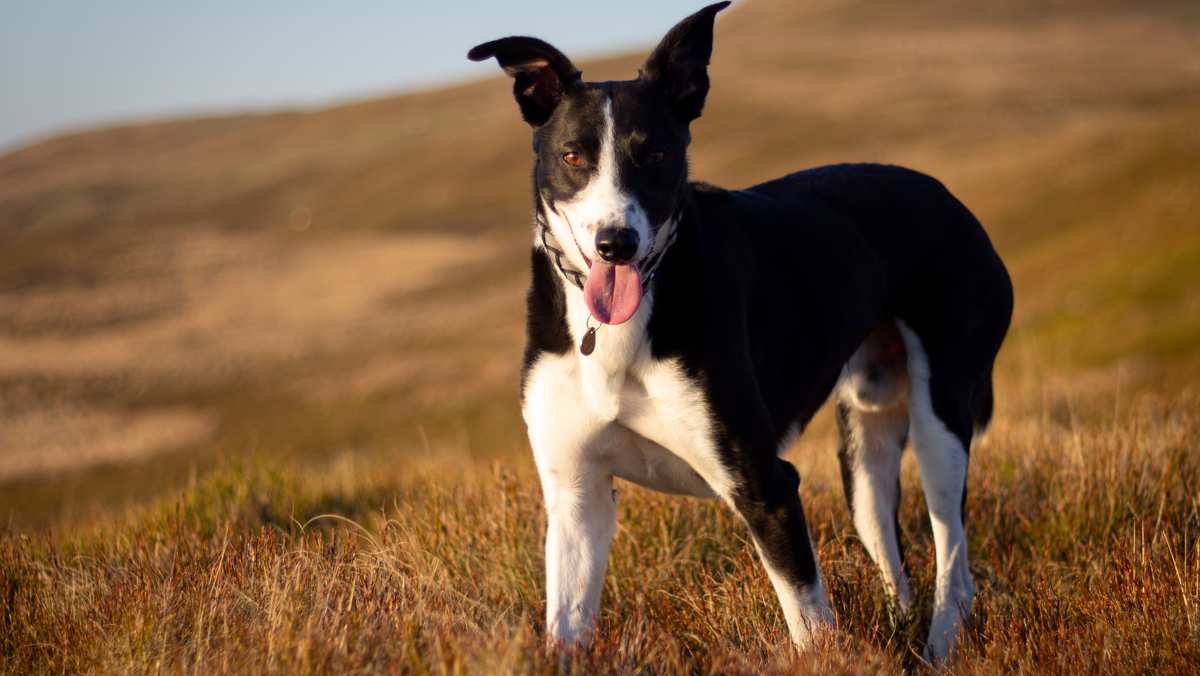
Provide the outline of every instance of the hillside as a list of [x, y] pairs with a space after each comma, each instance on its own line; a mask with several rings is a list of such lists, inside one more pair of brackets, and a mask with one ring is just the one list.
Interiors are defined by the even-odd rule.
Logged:
[[[173, 121], [83, 132], [46, 141], [0, 157], [0, 511], [19, 526], [71, 521], [175, 487], [223, 457], [260, 456], [322, 463], [333, 457], [444, 453], [489, 458], [524, 452], [515, 398], [528, 227], [528, 137], [500, 75], [483, 81], [317, 111]], [[707, 113], [694, 129], [693, 176], [736, 187], [809, 165], [844, 160], [895, 162], [941, 177], [985, 222], [1017, 280], [1018, 310], [1012, 339], [1002, 357], [1002, 378], [1030, 389], [1086, 380], [1090, 397], [1120, 388], [1178, 393], [1200, 375], [1200, 229], [1196, 229], [1200, 147], [1200, 23], [1190, 3], [1054, 3], [1047, 13], [1036, 3], [967, 9], [956, 3], [789, 3], [755, 0], [721, 16]], [[583, 64], [588, 78], [628, 77], [640, 55]]]
[[[500, 73], [481, 81], [313, 111], [166, 121], [64, 135], [0, 156], [0, 524], [0, 673], [907, 673], [920, 670], [934, 576], [931, 536], [912, 454], [905, 455], [899, 520], [918, 609], [902, 617], [889, 608], [844, 506], [827, 411], [791, 451], [839, 629], [835, 641], [799, 656], [788, 647], [782, 614], [740, 522], [718, 503], [657, 495], [622, 482], [598, 639], [586, 652], [562, 656], [543, 651], [542, 500], [516, 405], [529, 239], [528, 135]], [[746, 0], [719, 17], [707, 114], [693, 127], [693, 177], [736, 188], [820, 162], [875, 161], [905, 164], [940, 177], [985, 223], [1016, 282], [1017, 316], [998, 365], [996, 421], [972, 453], [966, 505], [976, 602], [950, 673], [1198, 673], [1200, 665], [1200, 226], [1200, 10], [1195, 2], [1025, 1], [997, 3]], [[641, 54], [581, 64], [589, 79], [630, 77]]]

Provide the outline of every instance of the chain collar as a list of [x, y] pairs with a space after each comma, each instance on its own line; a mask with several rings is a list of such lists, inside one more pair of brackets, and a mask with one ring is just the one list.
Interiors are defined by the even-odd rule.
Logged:
[[[540, 231], [540, 239], [543, 247], [553, 255], [556, 265], [563, 276], [582, 291], [585, 286], [586, 275], [573, 267], [567, 262], [565, 252], [559, 245], [543, 215], [538, 211], [535, 215], [535, 221]], [[643, 294], [645, 294], [658, 271], [659, 266], [666, 252], [677, 239], [682, 208], [682, 203], [666, 224], [670, 229], [664, 244], [641, 262], [638, 270]]]

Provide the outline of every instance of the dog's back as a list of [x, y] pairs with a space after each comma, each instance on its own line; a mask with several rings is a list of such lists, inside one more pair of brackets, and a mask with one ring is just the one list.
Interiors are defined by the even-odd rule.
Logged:
[[[985, 231], [973, 214], [936, 179], [903, 167], [873, 164], [838, 164], [801, 171], [734, 193], [766, 198], [783, 217], [786, 227], [758, 240], [763, 250], [779, 247], [778, 235], [795, 237], [797, 263], [821, 266], [833, 245], [853, 246], [856, 238], [874, 255], [890, 296], [929, 292], [921, 286], [939, 286], [952, 282], [961, 289], [964, 282], [972, 284], [971, 292], [994, 296], [1011, 292], [1008, 276]], [[843, 228], [843, 232], [831, 232], [830, 228]], [[898, 313], [908, 308], [895, 307]]]
[[748, 330], [756, 376], [781, 437], [791, 428], [802, 428], [829, 395], [855, 349], [883, 324], [899, 319], [937, 343], [937, 335], [968, 327], [973, 339], [962, 347], [935, 345], [939, 356], [956, 349], [975, 352], [960, 359], [990, 363], [1006, 332], [1012, 305], [1012, 288], [1006, 271], [978, 219], [935, 179], [902, 167], [868, 164], [842, 164], [806, 170], [742, 190], [729, 191], [702, 184], [693, 185], [695, 232], [679, 248], [691, 262], [679, 265], [669, 256], [653, 323], [663, 328], [652, 333], [666, 354], [675, 332], [709, 335], [717, 345], [738, 338], [724, 333]]

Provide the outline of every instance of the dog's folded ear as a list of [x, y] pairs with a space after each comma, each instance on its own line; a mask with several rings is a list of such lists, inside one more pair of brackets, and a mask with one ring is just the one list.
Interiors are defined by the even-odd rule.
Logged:
[[640, 76], [643, 80], [660, 83], [677, 117], [685, 123], [698, 118], [702, 111], [709, 84], [707, 69], [711, 58], [715, 18], [716, 14], [731, 4], [727, 1], [710, 5], [683, 20], [669, 31], [652, 53], [641, 70]]
[[580, 80], [580, 73], [566, 56], [553, 46], [537, 38], [516, 36], [503, 38], [478, 45], [469, 51], [468, 58], [474, 61], [482, 61], [495, 56], [501, 67], [514, 79], [514, 94], [524, 119], [533, 126], [540, 126], [547, 121], [567, 90]]

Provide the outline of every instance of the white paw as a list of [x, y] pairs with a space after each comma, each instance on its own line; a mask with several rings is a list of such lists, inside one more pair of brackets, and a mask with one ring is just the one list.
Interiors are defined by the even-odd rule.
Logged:
[[836, 633], [836, 628], [832, 611], [827, 604], [812, 604], [804, 614], [803, 618], [790, 628], [789, 634], [793, 644], [797, 650], [803, 652], [833, 640]]

